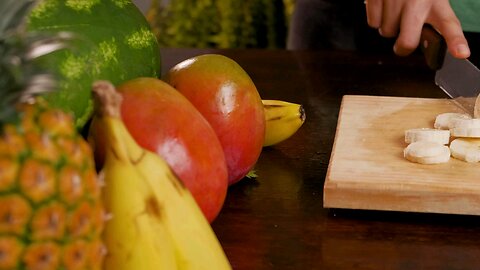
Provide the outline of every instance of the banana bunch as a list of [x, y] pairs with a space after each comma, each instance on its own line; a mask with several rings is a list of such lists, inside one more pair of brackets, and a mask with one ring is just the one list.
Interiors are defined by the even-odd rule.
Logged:
[[266, 122], [265, 140], [264, 141], [263, 146], [269, 146], [280, 143], [293, 135], [302, 125], [306, 119], [306, 115], [302, 105], [279, 100], [261, 100], [264, 106], [264, 110]]
[[212, 269], [232, 269], [213, 231], [190, 193], [161, 157], [142, 148], [135, 142], [124, 125], [120, 117], [121, 96], [109, 82], [102, 81], [94, 83], [93, 90], [96, 106], [96, 118], [105, 126], [106, 140], [106, 158], [102, 173], [107, 187], [104, 191], [104, 201], [106, 209], [111, 217], [106, 223], [104, 239], [108, 254], [105, 263], [105, 270], [133, 270]]

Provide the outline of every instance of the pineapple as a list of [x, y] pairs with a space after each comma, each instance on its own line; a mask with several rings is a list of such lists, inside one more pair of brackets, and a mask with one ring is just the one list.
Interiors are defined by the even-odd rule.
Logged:
[[54, 77], [42, 72], [35, 64], [35, 59], [63, 47], [65, 37], [60, 36], [48, 37], [29, 34], [23, 29], [25, 16], [36, 1], [28, 0], [0, 0], [0, 269], [101, 269], [104, 252], [101, 236], [104, 220], [104, 212], [101, 201], [100, 186], [95, 169], [92, 152], [88, 144], [76, 130], [72, 116], [58, 109], [51, 108], [41, 99], [41, 95], [54, 89]]

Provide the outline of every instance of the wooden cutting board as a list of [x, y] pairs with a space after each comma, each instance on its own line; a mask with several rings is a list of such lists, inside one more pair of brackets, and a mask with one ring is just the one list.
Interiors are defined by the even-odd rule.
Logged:
[[324, 208], [335, 208], [364, 209], [479, 215], [480, 215], [480, 163], [469, 163], [451, 158], [448, 163], [433, 165], [424, 165], [410, 162], [403, 158], [403, 149], [407, 146], [404, 140], [404, 131], [411, 128], [433, 127], [436, 115], [446, 112], [459, 112], [458, 108], [448, 99], [432, 99], [350, 95], [343, 98], [338, 121], [335, 139], [324, 186]]

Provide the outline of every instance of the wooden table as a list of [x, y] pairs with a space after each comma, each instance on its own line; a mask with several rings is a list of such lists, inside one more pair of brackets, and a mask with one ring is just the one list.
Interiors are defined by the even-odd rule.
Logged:
[[250, 75], [264, 99], [280, 99], [303, 104], [307, 115], [307, 121], [294, 137], [276, 146], [264, 149], [255, 169], [258, 175], [257, 179], [245, 179], [230, 187], [222, 212], [212, 225], [234, 269], [480, 269], [480, 217], [454, 215], [329, 209], [323, 208], [323, 187], [332, 148], [342, 96], [346, 94], [446, 98], [433, 82], [434, 73], [426, 67], [421, 54], [403, 58], [392, 55], [380, 55], [345, 52], [304, 52], [273, 50], [224, 50], [162, 49], [163, 63], [163, 72], [178, 62], [192, 56], [205, 53], [219, 53], [230, 57], [237, 61]]

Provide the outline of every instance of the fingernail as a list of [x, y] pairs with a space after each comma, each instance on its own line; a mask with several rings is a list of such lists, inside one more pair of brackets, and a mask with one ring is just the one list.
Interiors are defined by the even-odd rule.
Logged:
[[467, 45], [463, 44], [458, 44], [456, 48], [456, 52], [457, 56], [461, 57], [465, 57], [469, 56], [470, 52], [470, 51]]

